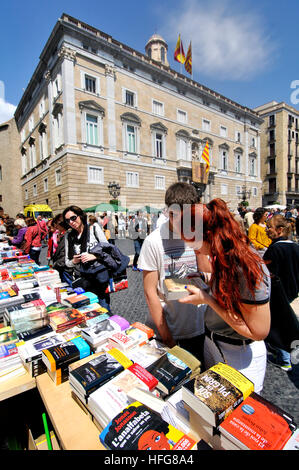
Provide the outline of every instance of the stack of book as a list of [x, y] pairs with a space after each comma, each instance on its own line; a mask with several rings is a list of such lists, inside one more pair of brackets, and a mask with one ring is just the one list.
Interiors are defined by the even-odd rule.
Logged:
[[17, 334], [24, 331], [29, 330], [33, 330], [39, 328], [48, 324], [48, 317], [45, 304], [41, 299], [29, 301], [18, 306], [10, 307], [5, 308], [4, 316], [5, 322], [11, 326], [16, 330]]
[[129, 396], [128, 392], [135, 387], [138, 387], [152, 392], [158, 394], [158, 393], [155, 389], [158, 384], [157, 379], [145, 369], [137, 363], [135, 363], [120, 373], [100, 387], [89, 396], [87, 405], [93, 416], [96, 423], [103, 427], [104, 427], [119, 413], [133, 401]]
[[64, 309], [61, 309], [48, 314], [49, 322], [54, 331], [58, 332], [62, 332], [80, 324], [84, 320], [84, 316], [77, 310], [73, 308], [69, 308], [65, 307]]
[[58, 345], [65, 341], [65, 338], [61, 334], [57, 334], [52, 330], [52, 331], [37, 335], [32, 337], [29, 333], [23, 342], [18, 347], [18, 351], [23, 364], [26, 369], [32, 377], [35, 377], [45, 372], [46, 372], [46, 367], [42, 360], [42, 350], [50, 347]]
[[218, 427], [230, 414], [233, 410], [249, 396], [254, 390], [253, 383], [238, 371], [224, 363], [219, 363], [198, 375], [182, 386], [182, 398], [185, 407], [188, 412], [191, 426], [207, 443], [211, 444], [213, 448], [223, 449], [219, 436]]
[[17, 348], [16, 343], [10, 343], [6, 345], [0, 345], [0, 383], [14, 377], [25, 374], [26, 372], [25, 368], [24, 368]]
[[297, 429], [292, 416], [259, 395], [253, 392], [236, 408], [232, 412], [219, 426], [220, 437], [223, 448], [229, 450], [283, 450], [288, 442], [289, 445], [293, 434]]
[[126, 329], [130, 326], [129, 322], [122, 317], [117, 315], [110, 316], [110, 318], [100, 322], [97, 322], [96, 324], [86, 328], [82, 328], [82, 336], [90, 345], [93, 351], [96, 352], [100, 351], [104, 345], [108, 343], [109, 339], [113, 333], [122, 331]]
[[40, 286], [46, 285], [53, 284], [60, 282], [60, 278], [59, 273], [57, 270], [52, 269], [48, 269], [44, 271], [34, 272], [34, 276]]
[[128, 328], [121, 332], [117, 332], [112, 334], [107, 345], [107, 349], [114, 347], [118, 348], [125, 352], [127, 352], [131, 349], [137, 346], [141, 346], [147, 343], [150, 339], [154, 337], [154, 331], [150, 328], [143, 324], [139, 322], [135, 322]]
[[111, 349], [111, 351], [96, 353], [85, 359], [75, 362], [69, 366], [69, 381], [71, 389], [76, 397], [85, 405], [87, 404], [90, 394], [97, 390], [102, 385], [107, 382], [113, 377], [133, 364], [122, 352], [117, 349]]
[[[90, 304], [90, 300], [89, 296], [87, 296], [85, 292], [81, 294], [74, 293], [64, 298], [62, 301], [65, 305], [72, 308], [76, 308], [76, 309]], [[96, 296], [97, 300], [99, 299]]]
[[56, 385], [59, 385], [67, 380], [69, 376], [69, 366], [71, 363], [89, 356], [90, 354], [90, 348], [87, 342], [80, 337], [78, 337], [71, 340], [52, 347], [43, 349], [42, 352], [42, 360], [46, 367], [49, 375]]

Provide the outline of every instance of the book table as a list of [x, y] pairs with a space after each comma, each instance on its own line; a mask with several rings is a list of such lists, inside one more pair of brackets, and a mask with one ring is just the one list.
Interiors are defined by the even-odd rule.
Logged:
[[75, 401], [72, 397], [68, 380], [57, 387], [46, 372], [36, 378], [37, 387], [55, 431], [61, 446], [63, 450], [105, 450], [99, 439], [100, 432], [92, 420]]
[[27, 391], [36, 387], [36, 381], [27, 371], [26, 374], [4, 381], [0, 383], [0, 401], [5, 400], [19, 394]]

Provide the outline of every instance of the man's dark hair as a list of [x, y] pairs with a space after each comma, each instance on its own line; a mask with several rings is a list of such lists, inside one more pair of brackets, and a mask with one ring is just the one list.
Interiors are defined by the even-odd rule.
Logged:
[[174, 204], [179, 205], [182, 209], [184, 204], [194, 204], [199, 202], [199, 198], [196, 190], [194, 186], [190, 184], [183, 182], [176, 182], [171, 185], [167, 190], [165, 194], [165, 203], [167, 207], [169, 207]]

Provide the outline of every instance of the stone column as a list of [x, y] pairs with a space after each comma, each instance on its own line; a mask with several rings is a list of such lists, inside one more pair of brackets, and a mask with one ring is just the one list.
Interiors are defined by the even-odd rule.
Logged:
[[110, 151], [116, 153], [116, 147], [117, 149], [116, 140], [116, 133], [115, 110], [115, 78], [116, 80], [115, 71], [115, 66], [106, 65], [105, 68], [106, 81], [107, 99], [107, 109], [108, 131], [108, 145]]
[[76, 115], [75, 100], [74, 77], [74, 66], [76, 58], [76, 52], [69, 48], [62, 46], [58, 53], [58, 55], [62, 61], [61, 68], [62, 80], [63, 102], [63, 117], [64, 145], [77, 145], [76, 126]]

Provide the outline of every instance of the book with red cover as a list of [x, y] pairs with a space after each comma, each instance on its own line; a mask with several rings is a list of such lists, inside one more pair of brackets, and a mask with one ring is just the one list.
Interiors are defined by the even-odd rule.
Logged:
[[296, 427], [292, 417], [277, 406], [253, 392], [220, 424], [219, 428], [221, 435], [224, 448], [231, 449], [258, 450], [281, 450], [290, 438]]
[[56, 311], [49, 314], [48, 315], [50, 323], [54, 331], [60, 332], [79, 324], [84, 320], [84, 316], [79, 313], [76, 309], [72, 308], [66, 308], [64, 310]]

